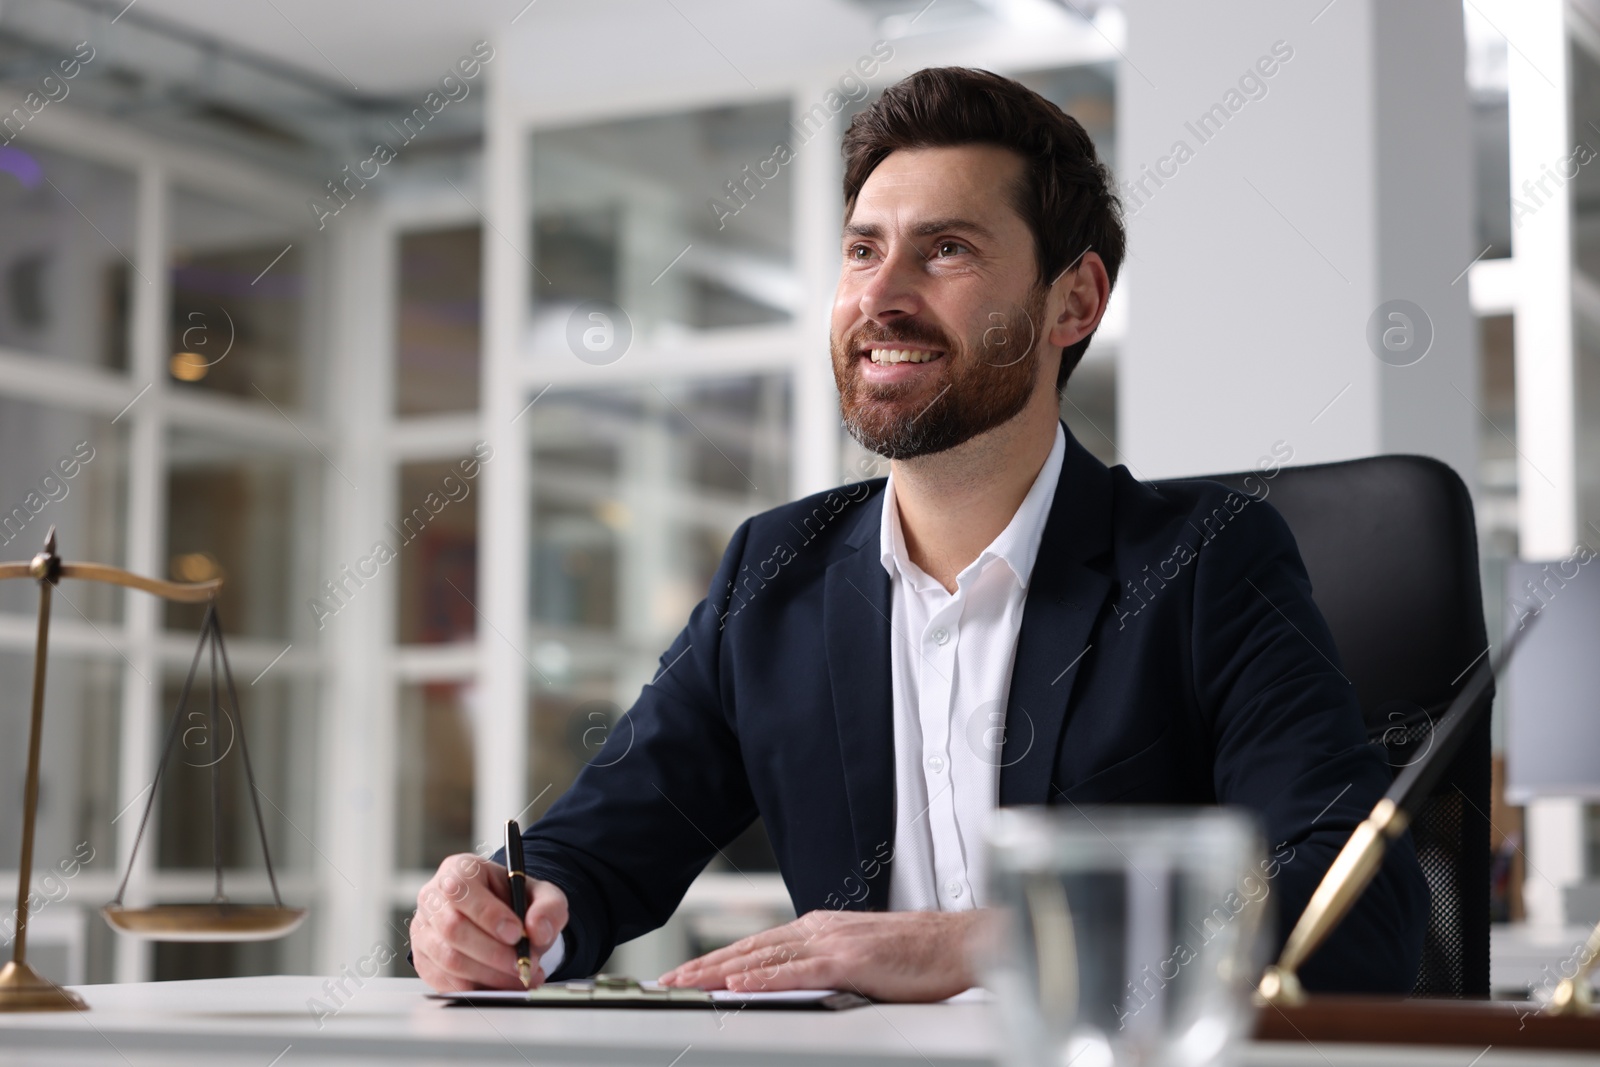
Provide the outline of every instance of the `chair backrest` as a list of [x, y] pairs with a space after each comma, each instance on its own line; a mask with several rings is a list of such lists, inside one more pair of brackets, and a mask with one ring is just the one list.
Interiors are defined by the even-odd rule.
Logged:
[[[1328, 464], [1280, 468], [1273, 477], [1252, 471], [1208, 477], [1259, 498], [1263, 490], [1293, 531], [1313, 586], [1313, 596], [1330, 627], [1347, 673], [1357, 690], [1370, 741], [1385, 746], [1396, 770], [1426, 753], [1433, 727], [1487, 648], [1473, 507], [1466, 486], [1449, 466], [1424, 456], [1389, 455]], [[1484, 715], [1413, 823], [1412, 834], [1431, 896], [1429, 923], [1414, 996], [1487, 996], [1489, 991], [1490, 793], [1491, 742], [1488, 715]]]

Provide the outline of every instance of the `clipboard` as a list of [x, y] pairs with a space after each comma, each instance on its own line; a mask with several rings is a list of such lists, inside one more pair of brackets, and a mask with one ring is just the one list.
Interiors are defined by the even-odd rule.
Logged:
[[426, 994], [430, 999], [443, 1000], [452, 1006], [587, 1009], [743, 1010], [842, 1011], [869, 1005], [872, 1001], [854, 992], [833, 990], [797, 990], [749, 993], [662, 986], [655, 982], [640, 982], [629, 977], [603, 974], [590, 979], [545, 984], [530, 990], [482, 990]]

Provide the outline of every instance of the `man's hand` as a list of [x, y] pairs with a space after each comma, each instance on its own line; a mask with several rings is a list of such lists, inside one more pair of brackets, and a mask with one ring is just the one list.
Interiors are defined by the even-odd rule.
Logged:
[[477, 989], [523, 989], [516, 967], [516, 945], [526, 929], [534, 962], [533, 985], [539, 985], [546, 979], [536, 962], [552, 946], [568, 921], [567, 899], [561, 889], [550, 883], [529, 878], [531, 901], [521, 922], [509, 905], [509, 878], [504, 867], [471, 853], [449, 856], [419, 892], [417, 910], [411, 921], [410, 934], [414, 965], [420, 977], [437, 992], [450, 992]]
[[983, 911], [875, 913], [817, 910], [790, 923], [744, 939], [684, 964], [660, 979], [663, 984], [745, 992], [797, 989], [835, 989], [853, 991], [883, 1001], [936, 1001], [958, 994], [975, 984], [968, 958], [968, 941], [973, 928], [987, 916]]

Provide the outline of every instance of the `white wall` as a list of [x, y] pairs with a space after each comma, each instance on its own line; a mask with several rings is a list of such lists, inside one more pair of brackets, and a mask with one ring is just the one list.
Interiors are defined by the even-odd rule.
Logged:
[[[1127, 0], [1127, 57], [1119, 76], [1120, 178], [1144, 181], [1144, 189], [1127, 196], [1130, 237], [1129, 276], [1135, 290], [1119, 378], [1120, 448], [1135, 471], [1145, 477], [1240, 469], [1286, 440], [1299, 464], [1384, 452], [1421, 452], [1448, 461], [1471, 485], [1475, 476], [1476, 344], [1464, 271], [1476, 252], [1470, 245], [1471, 168], [1461, 9], [1454, 5], [1399, 5], [1370, 0], [1341, 0], [1324, 8], [1251, 0], [1219, 7], [1172, 0]], [[1367, 321], [1380, 303], [1406, 299], [1422, 307], [1434, 333], [1430, 351], [1411, 367], [1386, 365], [1367, 344]], [[1215, 104], [1234, 107], [1219, 130], [1202, 142], [1197, 119]], [[1161, 185], [1145, 175], [1170, 157]], [[1180, 166], [1173, 155], [1178, 141], [1193, 152]], [[1270, 78], [1253, 69], [1264, 56]]]

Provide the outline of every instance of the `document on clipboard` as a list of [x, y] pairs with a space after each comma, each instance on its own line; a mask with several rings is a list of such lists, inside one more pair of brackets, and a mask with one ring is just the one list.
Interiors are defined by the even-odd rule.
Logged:
[[838, 1011], [869, 1005], [871, 1001], [855, 992], [831, 990], [794, 990], [750, 993], [662, 986], [655, 981], [643, 982], [620, 976], [600, 975], [592, 979], [550, 983], [528, 990], [483, 990], [426, 994], [453, 1005], [481, 1007], [603, 1008], [641, 1009], [798, 1010]]

